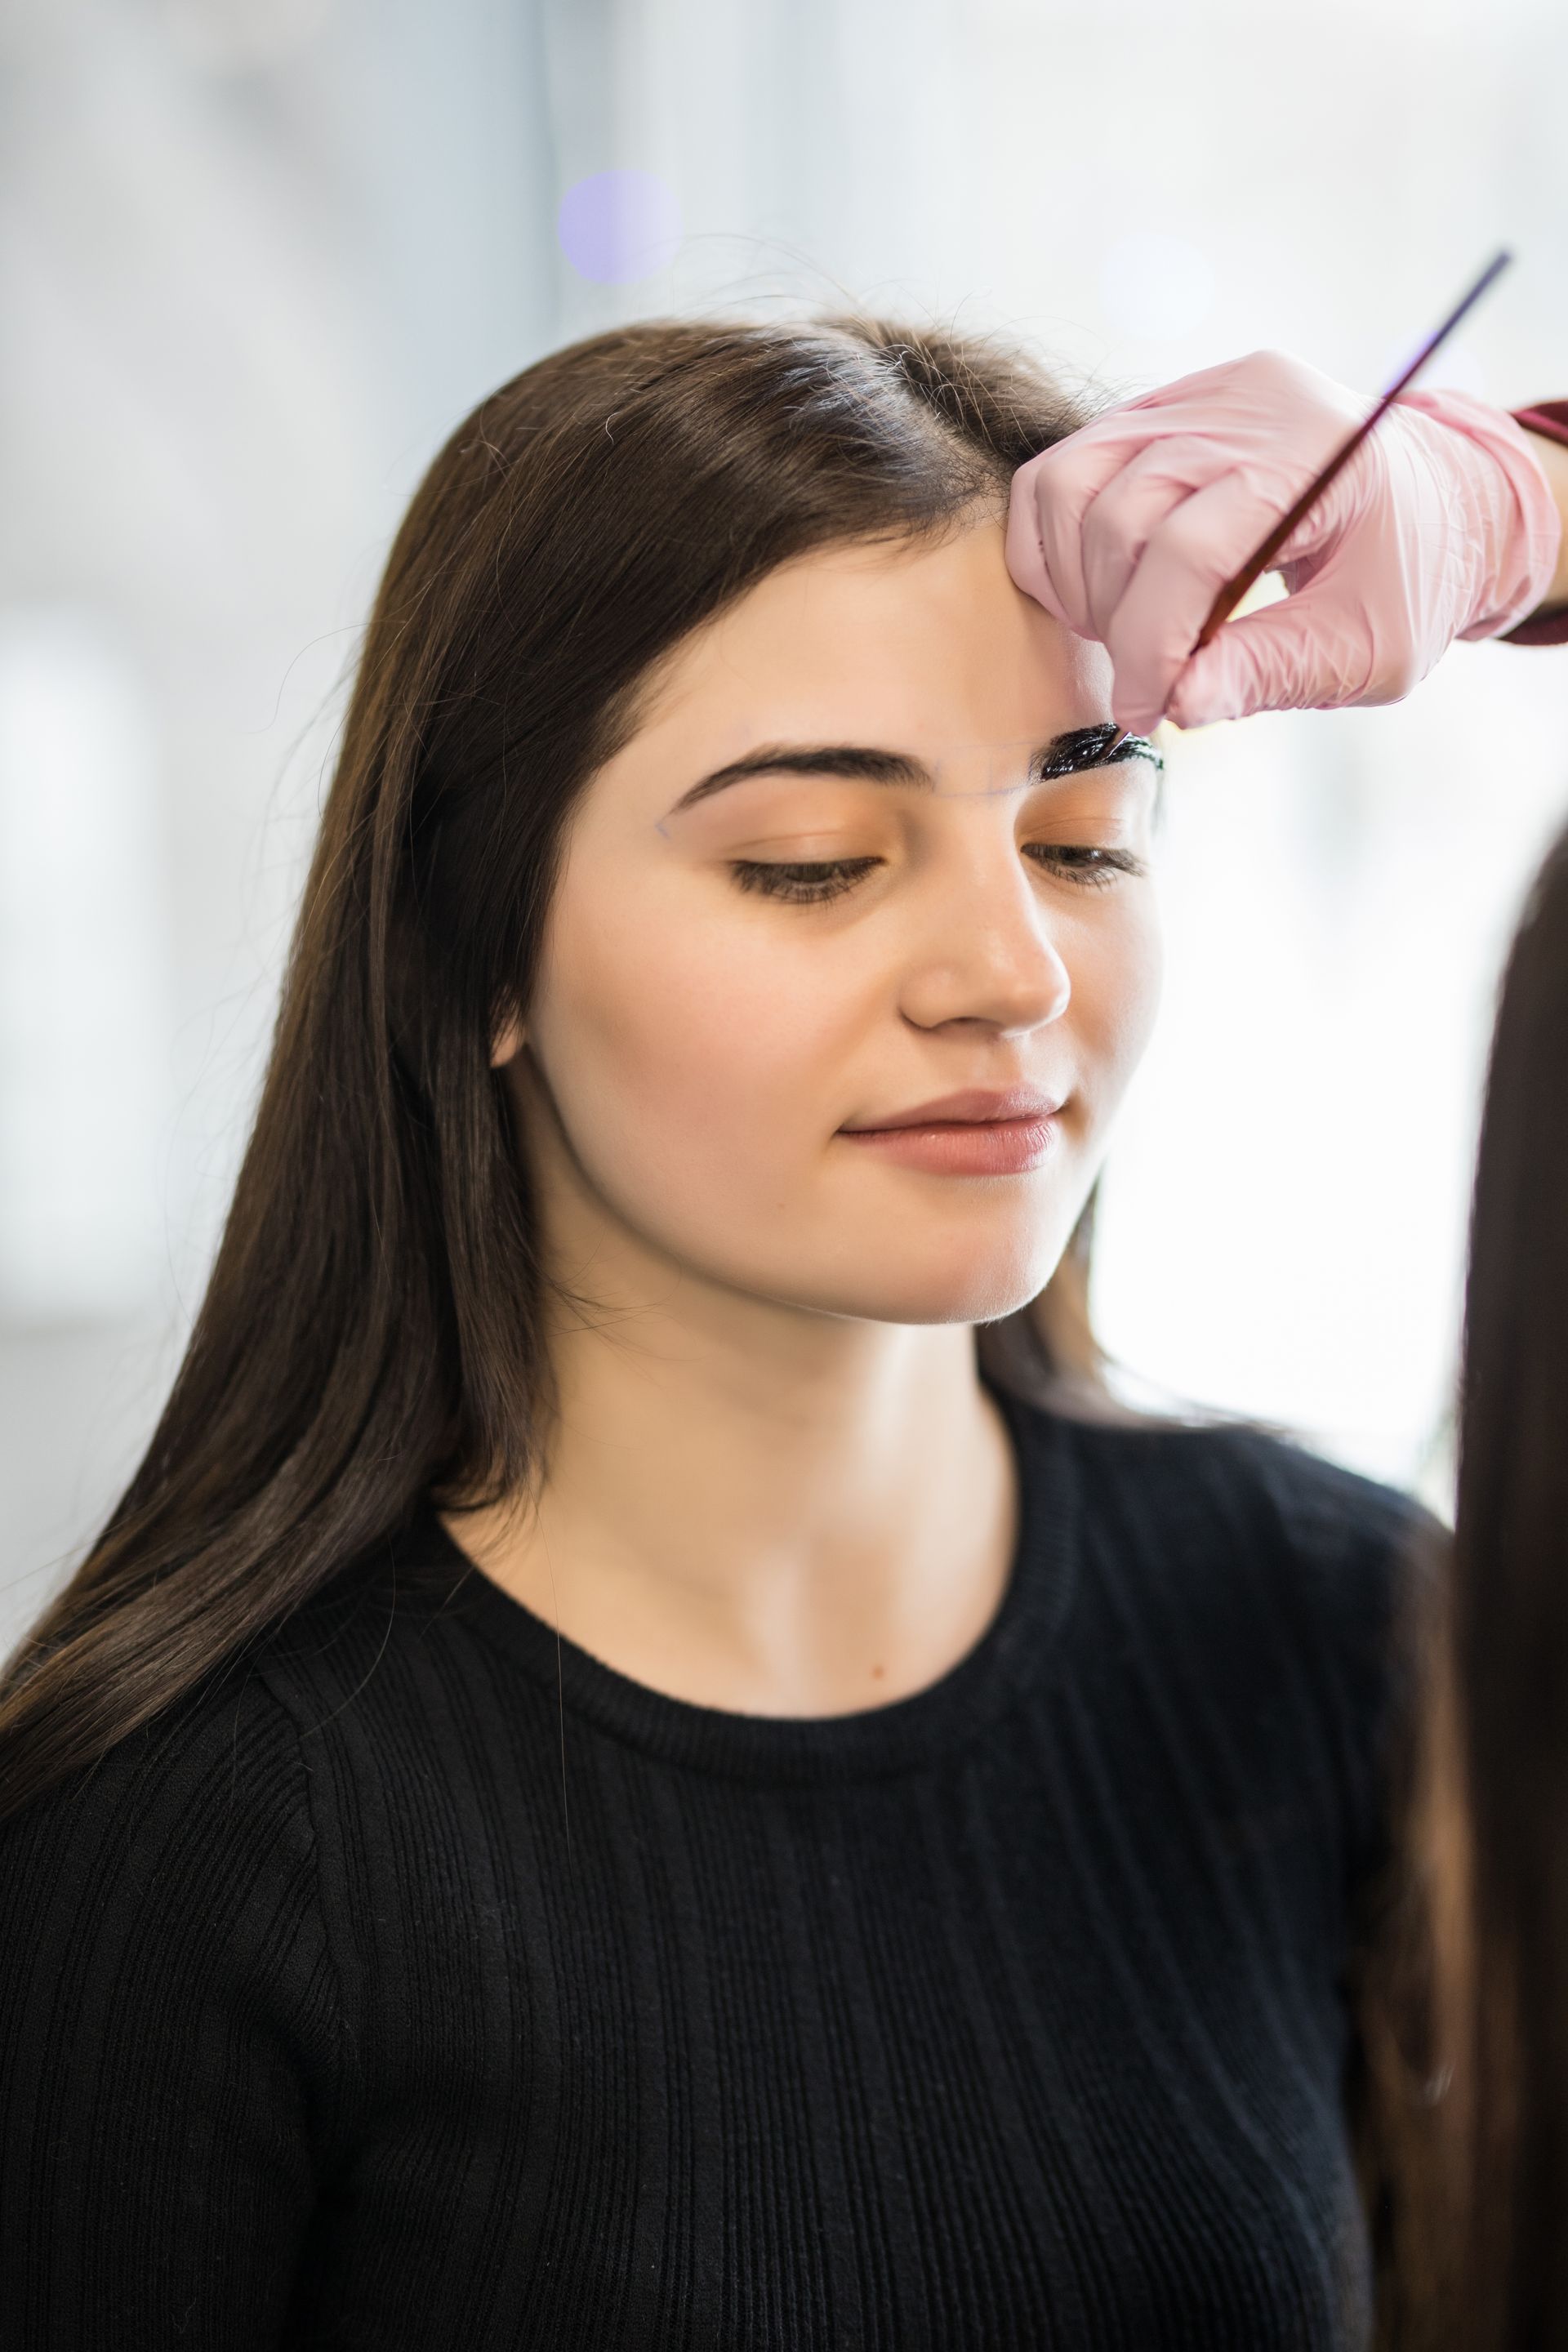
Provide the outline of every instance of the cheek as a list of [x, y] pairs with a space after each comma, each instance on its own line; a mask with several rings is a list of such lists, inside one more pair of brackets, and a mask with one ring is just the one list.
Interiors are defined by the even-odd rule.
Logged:
[[1158, 1014], [1163, 968], [1163, 940], [1157, 908], [1152, 890], [1145, 885], [1120, 893], [1100, 921], [1087, 924], [1070, 964], [1083, 1087], [1090, 1120], [1097, 1126], [1114, 1110], [1147, 1045]]
[[831, 1078], [856, 1023], [856, 992], [834, 960], [792, 952], [770, 925], [681, 908], [664, 920], [639, 913], [610, 922], [574, 921], [568, 911], [553, 934], [530, 1026], [568, 1134], [595, 1176], [721, 1192], [788, 1185], [791, 1168], [824, 1146], [837, 1119]]

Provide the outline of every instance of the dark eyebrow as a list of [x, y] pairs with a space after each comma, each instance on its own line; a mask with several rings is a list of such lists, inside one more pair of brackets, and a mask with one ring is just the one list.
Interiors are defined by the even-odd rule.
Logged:
[[[918, 789], [934, 789], [935, 780], [928, 765], [909, 754], [858, 745], [787, 746], [763, 747], [710, 773], [688, 789], [668, 813], [672, 815], [742, 780], [764, 774], [832, 775], [854, 781]], [[1110, 751], [1119, 731], [1113, 724], [1105, 723], [1059, 733], [1034, 750], [1027, 763], [1030, 782], [1046, 782], [1095, 767], [1142, 758], [1163, 771], [1163, 757], [1151, 741], [1138, 735], [1128, 735]]]

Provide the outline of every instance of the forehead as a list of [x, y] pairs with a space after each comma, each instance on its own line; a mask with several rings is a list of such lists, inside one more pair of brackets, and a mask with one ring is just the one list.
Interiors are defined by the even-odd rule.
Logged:
[[1015, 586], [1005, 564], [1003, 524], [987, 517], [933, 542], [840, 545], [816, 550], [773, 571], [668, 655], [651, 682], [636, 732], [612, 766], [699, 762], [708, 768], [741, 755], [761, 740], [854, 740], [939, 756], [949, 746], [1017, 743], [1108, 715], [1111, 669], [1102, 648], [1078, 639]]

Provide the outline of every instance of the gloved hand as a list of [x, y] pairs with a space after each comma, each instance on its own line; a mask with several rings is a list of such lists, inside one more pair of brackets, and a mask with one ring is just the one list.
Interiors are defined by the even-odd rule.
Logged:
[[1384, 703], [1405, 696], [1458, 637], [1481, 639], [1507, 629], [1538, 605], [1552, 579], [1563, 526], [1545, 474], [1514, 420], [1473, 397], [1447, 390], [1408, 392], [1389, 410], [1285, 545], [1279, 562], [1288, 597], [1226, 625], [1196, 658], [1187, 658], [1218, 588], [1238, 570], [1373, 404], [1285, 354], [1263, 352], [1193, 374], [1110, 410], [1018, 468], [1012, 484], [1005, 555], [1014, 582], [1079, 635], [1103, 641], [1113, 662], [1115, 721], [1145, 733], [1164, 714], [1184, 727], [1266, 709]]

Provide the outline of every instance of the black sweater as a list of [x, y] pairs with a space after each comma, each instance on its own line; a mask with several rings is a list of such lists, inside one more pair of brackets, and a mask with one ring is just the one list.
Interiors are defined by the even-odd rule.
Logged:
[[1356, 1894], [1380, 1853], [1389, 1627], [1406, 1509], [1385, 1491], [1249, 1432], [1089, 1428], [1010, 1404], [1025, 1518], [1005, 1601], [980, 1645], [932, 1688], [875, 1711], [813, 1722], [741, 1717], [659, 1696], [574, 1649], [466, 1562], [430, 1517], [341, 1578], [238, 1665], [0, 1832], [0, 2336], [12, 2352], [352, 2346], [388, 2352], [691, 2352], [1320, 2347], [1365, 2340], [1369, 2272], [1342, 2110], [1352, 2037], [1342, 1986]]

